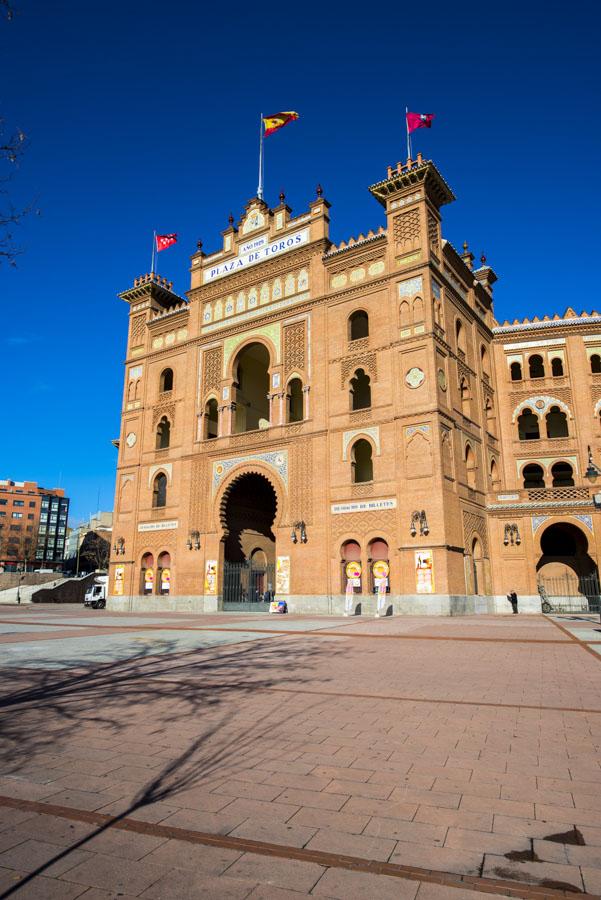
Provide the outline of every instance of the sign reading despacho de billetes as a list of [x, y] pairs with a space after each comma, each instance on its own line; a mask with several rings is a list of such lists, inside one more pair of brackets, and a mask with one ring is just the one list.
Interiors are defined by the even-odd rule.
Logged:
[[210, 266], [203, 272], [203, 282], [206, 283], [233, 273], [245, 268], [268, 260], [274, 257], [298, 248], [309, 241], [309, 227], [289, 235], [285, 235], [274, 240], [267, 235], [254, 239], [248, 242], [240, 248], [242, 252], [230, 260]]
[[138, 531], [143, 532], [165, 530], [177, 529], [178, 525], [178, 520], [173, 520], [167, 521], [163, 520], [158, 522], [142, 523], [138, 523]]
[[380, 499], [352, 502], [331, 504], [331, 510], [332, 514], [338, 514], [367, 511], [390, 509], [396, 508], [397, 502], [395, 498]]

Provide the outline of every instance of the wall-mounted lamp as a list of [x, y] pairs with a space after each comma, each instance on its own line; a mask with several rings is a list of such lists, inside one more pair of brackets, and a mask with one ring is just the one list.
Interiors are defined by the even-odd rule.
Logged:
[[429, 528], [425, 511], [423, 510], [419, 511], [417, 510], [412, 513], [411, 518], [410, 532], [411, 536], [415, 537], [417, 533], [417, 529], [419, 526], [419, 532], [421, 536], [426, 536], [429, 532]]
[[125, 552], [125, 540], [122, 536], [116, 540], [113, 548], [115, 555], [123, 555]]
[[503, 543], [505, 546], [512, 545], [521, 545], [521, 538], [517, 524], [513, 523], [507, 523], [504, 528], [504, 538]]
[[194, 531], [190, 531], [189, 536], [186, 543], [188, 550], [199, 550], [201, 545], [200, 544], [200, 532], [196, 530]]
[[296, 544], [298, 542], [299, 538], [297, 535], [297, 528], [300, 532], [300, 542], [303, 543], [307, 543], [307, 536], [305, 522], [301, 520], [294, 523], [292, 527], [291, 534], [291, 539], [292, 543]]
[[588, 452], [588, 463], [587, 468], [584, 474], [586, 478], [593, 482], [595, 481], [597, 477], [601, 474], [601, 470], [595, 464], [592, 457], [592, 452], [589, 444], [587, 448]]

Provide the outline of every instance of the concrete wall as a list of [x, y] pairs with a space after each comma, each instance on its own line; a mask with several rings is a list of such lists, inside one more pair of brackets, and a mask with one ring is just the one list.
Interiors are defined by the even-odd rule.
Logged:
[[[407, 595], [401, 596], [387, 595], [382, 615], [408, 616], [412, 615], [455, 616], [485, 614], [512, 615], [512, 607], [505, 596], [433, 595]], [[210, 614], [224, 610], [220, 596], [182, 596], [134, 595], [136, 596], [109, 597], [107, 608], [113, 611], [132, 612], [180, 612]], [[311, 615], [341, 615], [345, 613], [346, 595], [291, 595], [286, 598], [289, 613]], [[376, 597], [372, 595], [354, 595], [351, 615], [376, 616]], [[521, 614], [541, 614], [540, 596], [519, 597], [519, 609]], [[265, 612], [265, 607], [257, 605], [257, 612]], [[244, 611], [254, 611], [247, 607]]]

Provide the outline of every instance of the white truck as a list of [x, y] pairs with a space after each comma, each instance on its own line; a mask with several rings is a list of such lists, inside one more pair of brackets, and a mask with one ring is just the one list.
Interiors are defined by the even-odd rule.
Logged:
[[85, 593], [84, 602], [85, 607], [96, 609], [105, 609], [108, 590], [108, 575], [98, 575]]

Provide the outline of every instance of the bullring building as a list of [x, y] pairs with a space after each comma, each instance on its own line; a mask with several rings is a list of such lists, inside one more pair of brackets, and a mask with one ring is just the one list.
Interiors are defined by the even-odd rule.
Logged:
[[499, 325], [493, 311], [494, 272], [483, 257], [478, 263], [466, 245], [458, 251], [443, 235], [441, 211], [455, 196], [433, 162], [418, 157], [390, 168], [369, 189], [382, 214], [382, 227], [334, 245], [329, 238], [330, 205], [319, 188], [305, 211], [294, 217], [282, 194], [276, 208], [252, 198], [236, 225], [231, 217], [217, 251], [207, 255], [200, 246], [191, 259], [191, 283], [185, 299], [174, 293], [170, 283], [153, 273], [139, 277], [120, 295], [130, 308], [117, 474], [109, 605], [115, 609], [179, 610], [260, 609], [274, 596], [287, 601], [290, 612], [373, 614], [378, 606], [386, 614], [511, 612], [505, 594], [515, 588], [523, 611], [541, 611], [539, 591], [586, 605], [597, 594], [601, 523], [595, 504], [601, 497], [601, 315], [574, 311]]

